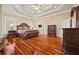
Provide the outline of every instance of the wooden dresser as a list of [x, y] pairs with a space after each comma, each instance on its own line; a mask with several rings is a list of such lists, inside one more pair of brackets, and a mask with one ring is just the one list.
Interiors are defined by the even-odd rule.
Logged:
[[64, 28], [63, 31], [63, 47], [66, 54], [73, 54], [71, 55], [75, 54], [75, 55], [79, 54], [79, 28]]
[[9, 31], [8, 32], [7, 38], [8, 36], [8, 38], [12, 38], [17, 36], [17, 34], [16, 30], [11, 30]]

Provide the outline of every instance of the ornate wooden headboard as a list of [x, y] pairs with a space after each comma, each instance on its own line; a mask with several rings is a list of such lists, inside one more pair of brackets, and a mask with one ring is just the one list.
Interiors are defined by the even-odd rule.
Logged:
[[30, 26], [29, 26], [25, 23], [23, 23], [17, 26], [17, 31], [20, 30], [30, 30]]

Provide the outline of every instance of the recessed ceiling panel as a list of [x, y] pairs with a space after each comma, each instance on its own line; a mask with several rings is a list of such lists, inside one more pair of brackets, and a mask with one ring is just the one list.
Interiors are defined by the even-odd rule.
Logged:
[[64, 11], [69, 10], [74, 6], [71, 4], [4, 4], [3, 7], [3, 12], [5, 12], [17, 15], [21, 15], [26, 16], [30, 18], [36, 18], [48, 16], [48, 15], [58, 13]]

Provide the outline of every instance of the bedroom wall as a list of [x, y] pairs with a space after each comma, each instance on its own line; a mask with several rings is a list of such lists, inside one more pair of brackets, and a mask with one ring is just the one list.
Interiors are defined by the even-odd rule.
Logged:
[[9, 26], [8, 22], [14, 24], [14, 27], [13, 27], [16, 31], [16, 26], [22, 24], [20, 23], [25, 23], [29, 25], [31, 30], [32, 29], [34, 28], [34, 21], [30, 19], [22, 17], [17, 15], [18, 16], [10, 15], [12, 14], [3, 13], [3, 22], [2, 20], [3, 24], [2, 27], [3, 31], [2, 29], [2, 35], [5, 36], [7, 35], [9, 28], [8, 24]]
[[[9, 14], [4, 14], [3, 19], [6, 16], [10, 17], [11, 18], [15, 19], [16, 25], [22, 24], [21, 23], [27, 23], [31, 27], [31, 29], [38, 29], [40, 31], [40, 34], [44, 34], [44, 35], [47, 35], [47, 25], [57, 25], [57, 34], [58, 36], [61, 36], [63, 32], [62, 32], [62, 28], [69, 28], [70, 27], [70, 12], [67, 13], [63, 13], [63, 14], [55, 15], [55, 16], [50, 16], [51, 17], [41, 18], [41, 19], [38, 18], [38, 19], [36, 19], [34, 20], [34, 19], [28, 19], [28, 18], [25, 18], [17, 15], [17, 16], [14, 16]], [[73, 19], [73, 27], [75, 27], [75, 25], [76, 23], [75, 23], [75, 15]], [[38, 25], [40, 25], [41, 24], [42, 25], [42, 28], [39, 28]], [[3, 29], [5, 29], [4, 26], [3, 26]], [[3, 32], [7, 32], [3, 30]], [[27, 16], [26, 16], [27, 17]], [[11, 19], [10, 19], [11, 20]], [[3, 25], [4, 25], [4, 24]]]
[[[70, 13], [66, 13], [58, 15], [45, 18], [37, 20], [36, 23], [36, 28], [40, 31], [40, 35], [41, 34], [47, 35], [47, 25], [57, 25], [57, 34], [58, 36], [62, 36], [63, 33], [62, 28], [69, 28], [70, 26]], [[41, 24], [43, 26], [40, 28], [37, 26], [39, 25]], [[74, 25], [72, 26], [75, 27], [75, 20], [73, 20]]]
[[2, 35], [2, 5], [0, 3], [0, 38]]
[[29, 25], [30, 27], [30, 29], [34, 29], [34, 24], [35, 24], [33, 20], [24, 18], [18, 17], [16, 19], [16, 25], [20, 25], [21, 23], [25, 23]]
[[[30, 29], [38, 29], [41, 35], [42, 34], [47, 35], [47, 25], [57, 25], [57, 35], [60, 36], [63, 34], [62, 28], [69, 28], [70, 26], [70, 13], [66, 13], [62, 14], [54, 16], [43, 18], [35, 20], [30, 19], [21, 17], [19, 16], [13, 16], [6, 14], [7, 15], [4, 14], [3, 18], [4, 20], [5, 16], [9, 17], [7, 18], [11, 20], [12, 19], [14, 19], [14, 21], [16, 24], [15, 23], [16, 26], [22, 23], [27, 23], [30, 27]], [[73, 22], [73, 26], [74, 28], [76, 24], [75, 19], [77, 17], [74, 16], [73, 20], [72, 24]], [[3, 31], [5, 35], [6, 30], [5, 29], [4, 22], [3, 25]], [[39, 25], [41, 24], [43, 26], [40, 28], [37, 26]]]

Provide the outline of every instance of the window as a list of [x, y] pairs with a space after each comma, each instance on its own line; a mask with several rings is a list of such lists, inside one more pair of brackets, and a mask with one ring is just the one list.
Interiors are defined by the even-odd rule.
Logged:
[[6, 16], [4, 17], [3, 18], [3, 26], [1, 27], [3, 27], [2, 31], [3, 29], [3, 34], [7, 34], [9, 30], [11, 30], [11, 24], [13, 28], [12, 29], [15, 30], [16, 28], [16, 19], [13, 17]]

